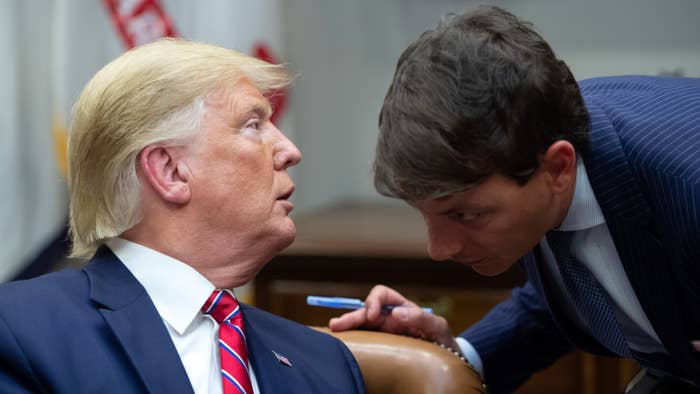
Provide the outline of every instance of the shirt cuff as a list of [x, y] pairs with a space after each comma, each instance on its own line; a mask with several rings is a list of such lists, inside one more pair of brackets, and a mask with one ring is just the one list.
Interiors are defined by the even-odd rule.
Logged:
[[478, 353], [471, 343], [465, 339], [461, 337], [456, 337], [455, 339], [460, 348], [461, 352], [467, 361], [479, 374], [483, 382], [484, 377], [484, 373], [482, 361]]

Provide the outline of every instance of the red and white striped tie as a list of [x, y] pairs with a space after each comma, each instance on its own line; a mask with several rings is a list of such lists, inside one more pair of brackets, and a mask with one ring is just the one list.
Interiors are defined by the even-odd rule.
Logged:
[[211, 315], [219, 324], [219, 344], [223, 389], [223, 394], [253, 394], [253, 391], [248, 370], [248, 359], [245, 335], [242, 316], [238, 302], [228, 290], [214, 290], [201, 309], [203, 313]]

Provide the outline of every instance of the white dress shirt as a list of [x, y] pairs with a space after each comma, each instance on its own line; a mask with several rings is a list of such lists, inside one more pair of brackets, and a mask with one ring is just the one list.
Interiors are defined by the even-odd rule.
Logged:
[[[626, 274], [601, 210], [589, 181], [583, 161], [580, 157], [577, 163], [576, 189], [566, 216], [557, 231], [572, 231], [572, 255], [588, 268], [601, 286], [607, 293], [612, 301], [612, 306], [629, 347], [643, 353], [666, 352], [640, 304]], [[546, 272], [540, 273], [551, 278], [562, 298], [568, 305], [572, 320], [587, 329], [587, 324], [581, 315], [577, 312], [570, 299], [558, 269], [556, 261], [546, 240], [546, 238], [539, 242], [544, 258]], [[472, 345], [462, 337], [456, 339], [464, 356], [483, 377], [483, 365], [480, 357]]]
[[[114, 238], [107, 241], [107, 245], [144, 287], [163, 321], [179, 355], [192, 387], [197, 394], [223, 394], [218, 341], [218, 325], [212, 317], [201, 313], [200, 309], [216, 287], [189, 265], [144, 246], [119, 238]], [[253, 369], [250, 364], [249, 372], [254, 393], [260, 393]]]

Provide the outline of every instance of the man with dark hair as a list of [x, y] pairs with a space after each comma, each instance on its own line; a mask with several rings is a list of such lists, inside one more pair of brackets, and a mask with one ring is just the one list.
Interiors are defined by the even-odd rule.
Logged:
[[[634, 359], [647, 369], [647, 376], [656, 376], [678, 390], [696, 391], [700, 379], [700, 193], [700, 79], [633, 76], [596, 78], [577, 83], [565, 63], [557, 58], [545, 40], [528, 23], [499, 8], [488, 7], [454, 17], [420, 37], [401, 55], [379, 118], [380, 131], [375, 162], [375, 186], [381, 194], [403, 199], [421, 212], [429, 230], [429, 254], [436, 260], [453, 259], [487, 276], [501, 274], [518, 261], [527, 273], [527, 282], [473, 326], [454, 339], [444, 318], [427, 314], [393, 290], [379, 285], [367, 297], [367, 307], [330, 321], [333, 330], [362, 326], [423, 337], [459, 349], [478, 368], [493, 392], [509, 392], [576, 346], [591, 352]], [[409, 306], [382, 315], [381, 306], [388, 304]]]

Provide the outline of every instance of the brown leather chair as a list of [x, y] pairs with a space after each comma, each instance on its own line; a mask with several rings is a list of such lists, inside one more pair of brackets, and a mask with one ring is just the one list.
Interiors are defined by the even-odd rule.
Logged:
[[460, 357], [448, 350], [433, 343], [409, 337], [373, 331], [354, 330], [342, 332], [331, 332], [328, 328], [312, 327], [318, 330], [334, 336], [343, 341], [357, 359], [369, 394], [420, 394], [485, 393], [486, 389], [475, 370]]

